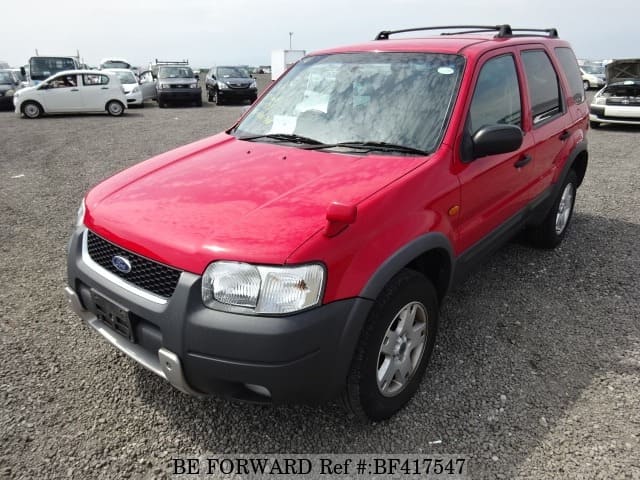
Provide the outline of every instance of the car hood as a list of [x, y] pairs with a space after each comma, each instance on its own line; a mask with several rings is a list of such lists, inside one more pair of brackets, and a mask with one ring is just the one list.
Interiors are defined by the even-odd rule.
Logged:
[[225, 83], [230, 84], [246, 86], [250, 85], [254, 80], [255, 79], [243, 77], [223, 77], [219, 79], [219, 80]]
[[606, 79], [607, 83], [621, 82], [627, 80], [640, 80], [640, 59], [622, 59], [620, 60], [616, 60], [606, 65]]
[[95, 187], [86, 197], [85, 225], [98, 234], [126, 249], [180, 269], [201, 274], [210, 262], [217, 259], [238, 260], [259, 263], [284, 264], [289, 256], [305, 241], [325, 227], [327, 207], [333, 202], [355, 205], [425, 161], [425, 157], [366, 155], [348, 155], [329, 152], [311, 151], [271, 144], [240, 141], [227, 134], [220, 134], [150, 159], [118, 174]]
[[194, 78], [169, 78], [163, 79], [159, 78], [157, 83], [170, 84], [168, 85], [183, 84], [194, 84], [198, 81]]

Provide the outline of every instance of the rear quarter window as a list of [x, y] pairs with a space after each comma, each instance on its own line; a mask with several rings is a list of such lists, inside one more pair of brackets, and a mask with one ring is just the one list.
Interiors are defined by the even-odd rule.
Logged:
[[579, 67], [575, 56], [572, 50], [567, 47], [560, 47], [555, 48], [555, 52], [566, 78], [567, 78], [573, 99], [578, 104], [584, 102], [586, 97]]

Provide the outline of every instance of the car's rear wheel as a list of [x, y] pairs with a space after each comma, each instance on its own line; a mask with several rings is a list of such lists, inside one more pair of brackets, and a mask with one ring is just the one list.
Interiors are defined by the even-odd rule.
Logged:
[[534, 245], [541, 248], [554, 248], [561, 243], [565, 236], [572, 217], [574, 207], [577, 188], [577, 175], [573, 169], [568, 174], [561, 186], [552, 207], [545, 218], [540, 224], [529, 229], [529, 238]]
[[405, 269], [396, 275], [383, 290], [374, 304], [360, 338], [348, 377], [343, 399], [346, 406], [359, 417], [378, 421], [388, 418], [401, 409], [413, 396], [419, 385], [434, 347], [438, 321], [438, 302], [434, 286], [425, 276], [412, 270]]
[[42, 108], [37, 102], [27, 101], [22, 106], [22, 112], [24, 116], [30, 119], [35, 119], [41, 116], [43, 112]]
[[114, 100], [107, 102], [106, 109], [107, 113], [112, 116], [120, 116], [123, 114], [124, 110], [124, 106], [121, 102]]

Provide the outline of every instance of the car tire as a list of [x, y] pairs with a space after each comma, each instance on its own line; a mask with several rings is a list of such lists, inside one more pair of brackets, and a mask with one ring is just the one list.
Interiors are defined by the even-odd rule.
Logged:
[[158, 107], [161, 108], [165, 108], [166, 106], [167, 105], [163, 102], [158, 101], [160, 102], [158, 102]]
[[21, 107], [21, 111], [24, 116], [29, 119], [34, 119], [39, 118], [43, 114], [43, 110], [40, 104], [36, 102], [32, 101], [26, 101]]
[[432, 284], [423, 274], [404, 268], [385, 287], [375, 302], [365, 324], [351, 365], [342, 399], [345, 406], [360, 419], [378, 421], [388, 418], [400, 410], [412, 398], [420, 383], [434, 347], [439, 315], [436, 292]]
[[213, 98], [216, 105], [222, 105], [223, 103], [223, 99], [218, 95], [218, 91], [216, 90], [214, 90]]
[[528, 237], [533, 245], [540, 248], [550, 249], [554, 248], [560, 244], [564, 238], [568, 229], [572, 216], [575, 203], [578, 182], [577, 181], [577, 176], [574, 170], [570, 170], [560, 188], [551, 208], [545, 218], [539, 225], [529, 228]]
[[601, 123], [596, 121], [590, 121], [590, 127], [596, 129], [600, 127], [601, 125]]
[[583, 80], [583, 86], [585, 91], [588, 91], [590, 88], [590, 84], [588, 80]]
[[120, 102], [116, 100], [112, 100], [107, 103], [105, 108], [108, 114], [115, 117], [121, 116], [124, 112], [125, 108], [123, 104]]
[[208, 102], [212, 102], [214, 101], [214, 97], [213, 93], [209, 90], [207, 92], [208, 98]]

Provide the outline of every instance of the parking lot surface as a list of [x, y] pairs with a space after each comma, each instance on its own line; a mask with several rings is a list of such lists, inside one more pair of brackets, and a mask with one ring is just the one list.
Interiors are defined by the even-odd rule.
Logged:
[[102, 115], [59, 116], [25, 121], [11, 112], [0, 112], [0, 275], [0, 478], [163, 478], [170, 473], [171, 458], [216, 453], [448, 453], [468, 456], [470, 478], [570, 479], [575, 478], [640, 479], [640, 128], [614, 127], [591, 130], [588, 174], [578, 194], [573, 222], [564, 243], [554, 251], [535, 250], [517, 239], [504, 247], [446, 299], [436, 350], [417, 396], [398, 416], [379, 424], [358, 424], [337, 406], [256, 406], [213, 398], [201, 400], [188, 397], [137, 365], [89, 331], [64, 303], [66, 244], [82, 195], [93, 185], [116, 172], [159, 153], [218, 132], [234, 124], [244, 106], [215, 106], [206, 102], [202, 108], [159, 108], [152, 102], [117, 119]]

